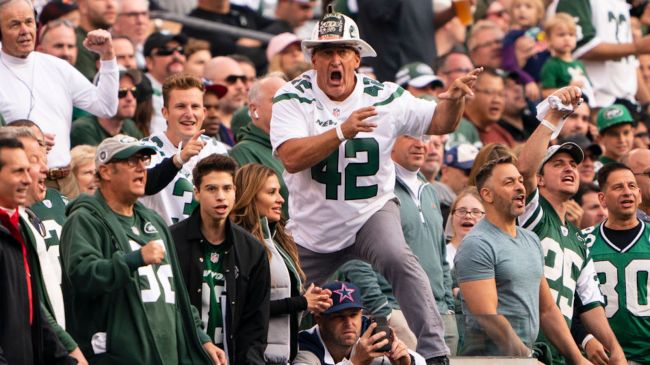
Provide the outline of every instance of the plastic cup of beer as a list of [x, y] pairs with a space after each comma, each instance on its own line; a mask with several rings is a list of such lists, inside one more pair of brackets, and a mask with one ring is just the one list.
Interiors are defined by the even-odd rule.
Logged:
[[453, 4], [456, 15], [463, 26], [470, 26], [473, 22], [473, 17], [470, 0], [453, 0]]

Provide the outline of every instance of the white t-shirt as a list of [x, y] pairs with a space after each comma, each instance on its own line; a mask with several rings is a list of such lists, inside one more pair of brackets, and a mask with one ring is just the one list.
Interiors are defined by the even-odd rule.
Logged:
[[[226, 145], [207, 136], [203, 135], [199, 138], [207, 143], [199, 154], [193, 157], [184, 164], [170, 184], [155, 195], [142, 197], [140, 200], [145, 206], [157, 212], [165, 221], [169, 225], [185, 219], [190, 215], [197, 204], [193, 194], [192, 170], [200, 160], [214, 153], [228, 155], [228, 149]], [[178, 152], [178, 148], [174, 146], [164, 133], [157, 133], [142, 140], [149, 142], [157, 147], [157, 153], [152, 158], [151, 167], [161, 163], [164, 158], [173, 156]]]
[[89, 82], [82, 74], [66, 61], [40, 52], [32, 52], [25, 59], [13, 57], [0, 51], [0, 113], [7, 123], [19, 119], [31, 119], [46, 133], [56, 134], [54, 147], [48, 155], [48, 164], [50, 168], [67, 166], [70, 162], [70, 136], [73, 106], [87, 111], [99, 117], [110, 118], [117, 114], [119, 81], [118, 65], [115, 59], [101, 62], [99, 81], [97, 87]]
[[147, 73], [145, 74], [150, 81], [152, 86], [153, 92], [152, 100], [153, 108], [153, 114], [151, 119], [150, 128], [150, 135], [161, 133], [164, 133], [167, 129], [167, 123], [162, 113], [162, 107], [164, 106], [164, 102], [162, 94], [162, 84], [155, 79], [151, 74]]
[[287, 226], [297, 243], [315, 252], [328, 253], [343, 249], [353, 244], [357, 232], [365, 222], [389, 200], [394, 198], [395, 168], [391, 158], [391, 151], [396, 137], [403, 134], [419, 136], [429, 129], [436, 103], [416, 98], [393, 83], [381, 83], [361, 75], [356, 75], [356, 85], [352, 94], [342, 102], [331, 101], [319, 88], [316, 82], [316, 70], [306, 72], [280, 89], [274, 99], [270, 136], [274, 154], [281, 144], [290, 139], [319, 135], [344, 122], [351, 113], [361, 108], [374, 105], [379, 115], [366, 120], [375, 122], [378, 126], [371, 132], [358, 134], [354, 139], [343, 142], [329, 158], [313, 167], [293, 174], [284, 171], [283, 176], [290, 193], [289, 212], [291, 219]]

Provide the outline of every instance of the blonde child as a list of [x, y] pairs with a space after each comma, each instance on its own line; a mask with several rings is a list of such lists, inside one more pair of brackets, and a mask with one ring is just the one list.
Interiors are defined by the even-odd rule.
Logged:
[[576, 23], [572, 16], [565, 13], [557, 13], [546, 21], [545, 30], [548, 40], [548, 46], [552, 56], [544, 65], [541, 71], [541, 77], [542, 93], [543, 97], [550, 95], [558, 89], [565, 86], [572, 85], [580, 87], [587, 96], [588, 100], [594, 100], [591, 83], [587, 76], [586, 70], [581, 61], [573, 59], [572, 52], [576, 45]]
[[502, 68], [509, 71], [516, 71], [526, 87], [526, 95], [531, 99], [539, 99], [539, 90], [536, 83], [539, 79], [541, 68], [548, 57], [544, 35], [539, 26], [544, 17], [544, 4], [542, 0], [513, 0], [510, 7], [511, 29], [505, 36], [502, 54]]

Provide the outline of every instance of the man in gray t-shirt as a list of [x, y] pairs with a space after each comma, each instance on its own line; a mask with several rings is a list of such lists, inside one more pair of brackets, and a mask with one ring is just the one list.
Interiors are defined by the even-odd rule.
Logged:
[[525, 190], [522, 177], [514, 163], [513, 157], [508, 156], [487, 162], [477, 173], [476, 185], [485, 207], [486, 216], [464, 239], [455, 257], [455, 267], [463, 301], [463, 312], [467, 315], [465, 347], [461, 355], [489, 355], [532, 356], [531, 348], [540, 327], [572, 364], [589, 363], [582, 356], [572, 337], [561, 313], [555, 303], [543, 274], [543, 257], [539, 240], [534, 234], [516, 226], [516, 218], [525, 211]]

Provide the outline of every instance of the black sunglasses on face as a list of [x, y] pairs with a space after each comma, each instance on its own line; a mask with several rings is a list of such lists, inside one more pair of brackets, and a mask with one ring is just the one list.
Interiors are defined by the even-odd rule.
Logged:
[[234, 84], [239, 80], [243, 83], [245, 83], [247, 81], [247, 77], [244, 75], [230, 75], [225, 78], [225, 82], [229, 84], [230, 85]]
[[182, 55], [184, 54], [184, 47], [180, 46], [176, 46], [178, 47], [174, 47], [168, 48], [166, 47], [157, 49], [154, 53], [155, 56], [169, 56], [173, 54], [175, 52], [177, 52]]
[[118, 91], [118, 98], [124, 98], [126, 97], [128, 92], [130, 92], [134, 97], [136, 96], [137, 88], [136, 86], [129, 88], [119, 88]]

